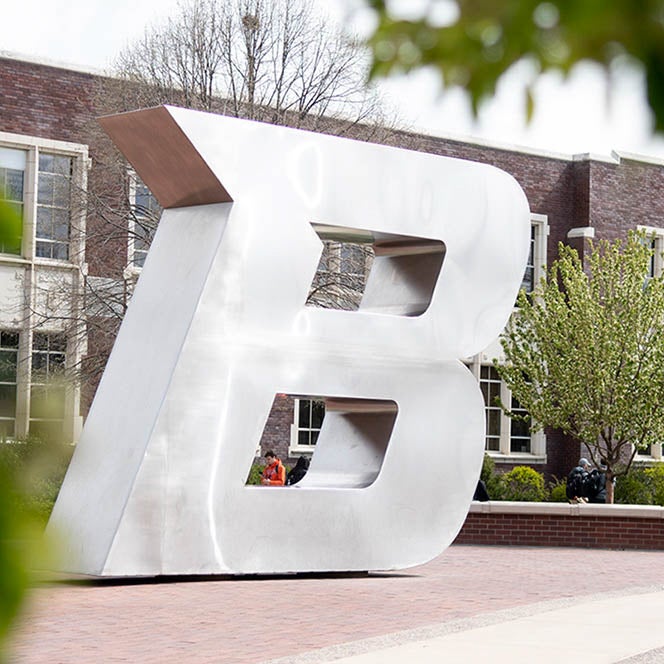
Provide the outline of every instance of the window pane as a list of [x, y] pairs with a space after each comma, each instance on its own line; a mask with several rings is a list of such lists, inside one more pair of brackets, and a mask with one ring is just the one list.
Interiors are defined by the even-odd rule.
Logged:
[[309, 431], [305, 430], [306, 431], [299, 431], [298, 436], [298, 444], [301, 445], [308, 445], [310, 444], [309, 437]]
[[38, 207], [37, 212], [36, 236], [39, 238], [47, 238], [51, 236], [52, 232], [52, 225], [53, 209], [45, 207]]
[[0, 350], [0, 382], [5, 382], [16, 383], [17, 352], [15, 350]]
[[53, 212], [53, 227], [52, 236], [55, 240], [68, 241], [69, 237], [69, 215], [68, 211], [55, 209]]
[[69, 180], [61, 177], [56, 177], [54, 181], [53, 201], [53, 205], [60, 208], [69, 208], [69, 201], [70, 191]]
[[6, 170], [5, 192], [4, 192], [6, 200], [23, 202], [23, 188], [24, 174], [22, 171], [14, 170]]
[[66, 156], [40, 153], [39, 159], [36, 244], [35, 252], [38, 257], [60, 260], [67, 260], [69, 256], [69, 244], [71, 205], [70, 197], [71, 191], [71, 178], [73, 159]]
[[63, 415], [64, 397], [64, 388], [56, 388], [40, 385], [33, 385], [31, 387], [30, 414], [31, 419], [62, 419]]
[[499, 438], [491, 437], [487, 437], [486, 440], [486, 449], [489, 451], [499, 451], [500, 447], [499, 446]]
[[49, 350], [53, 351], [64, 352], [66, 349], [66, 336], [63, 334], [50, 334], [48, 336]]
[[535, 225], [531, 223], [531, 234], [528, 259], [521, 287], [528, 293], [532, 293], [534, 286], [534, 261], [536, 230]]
[[[529, 453], [531, 450], [531, 429], [530, 420], [517, 420], [511, 419], [510, 444], [510, 448], [512, 452]], [[526, 416], [527, 412], [519, 403], [517, 399], [512, 396], [511, 404], [511, 408], [513, 412], [521, 416]]]
[[73, 159], [70, 157], [62, 155], [53, 155], [53, 172], [66, 177], [68, 180], [71, 176], [72, 172], [72, 167]]
[[33, 378], [44, 375], [46, 374], [47, 362], [47, 353], [33, 353], [32, 360], [32, 372]]
[[16, 406], [16, 385], [4, 385], [0, 384], [0, 417], [5, 417], [12, 418], [15, 416]]
[[18, 333], [2, 331], [0, 334], [0, 345], [4, 348], [18, 348], [19, 338]]
[[15, 434], [15, 419], [0, 419], [0, 438], [4, 438], [13, 437]]
[[299, 400], [299, 407], [298, 428], [310, 428], [311, 402], [310, 400]]
[[61, 440], [63, 435], [63, 420], [38, 420], [36, 421], [30, 420], [30, 435], [34, 436], [43, 440]]
[[500, 436], [501, 411], [493, 409], [488, 411], [487, 412], [487, 434], [491, 436]]
[[52, 244], [51, 257], [58, 260], [67, 260], [68, 256], [68, 244], [60, 242]]
[[312, 401], [312, 409], [311, 428], [316, 429], [320, 429], [324, 418], [325, 410], [324, 402], [320, 400]]
[[518, 438], [511, 438], [510, 442], [510, 446], [511, 452], [518, 453], [530, 453], [530, 439]]
[[53, 203], [53, 180], [54, 176], [52, 174], [39, 172], [38, 189], [38, 204], [51, 206]]
[[48, 334], [44, 333], [36, 332], [33, 335], [33, 349], [44, 350], [48, 350]]
[[50, 154], [44, 153], [40, 153], [39, 158], [39, 171], [48, 172], [53, 172], [54, 156]]
[[36, 246], [35, 253], [37, 257], [46, 258], [51, 258], [51, 247], [50, 243], [42, 241], [37, 241]]

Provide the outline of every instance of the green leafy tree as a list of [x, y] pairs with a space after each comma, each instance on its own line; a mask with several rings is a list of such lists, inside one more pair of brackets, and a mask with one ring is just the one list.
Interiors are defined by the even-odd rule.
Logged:
[[[445, 86], [461, 86], [469, 92], [475, 112], [483, 100], [493, 96], [498, 82], [508, 69], [518, 62], [526, 59], [534, 63], [537, 74], [553, 70], [566, 74], [580, 61], [594, 61], [608, 71], [615, 62], [626, 59], [639, 65], [645, 73], [648, 102], [654, 113], [656, 131], [664, 131], [664, 0], [549, 0], [429, 0], [425, 14], [411, 20], [401, 20], [390, 7], [390, 0], [365, 0], [376, 11], [378, 22], [369, 40], [373, 58], [372, 75], [384, 75], [394, 71], [407, 71], [426, 66], [438, 69]], [[532, 96], [529, 89], [527, 100], [528, 115], [532, 114]]]
[[564, 245], [559, 245], [559, 256], [530, 297], [521, 291], [518, 302], [519, 308], [501, 338], [506, 364], [495, 363], [497, 370], [519, 402], [531, 414], [534, 428], [549, 426], [560, 429], [585, 444], [594, 464], [607, 466], [607, 501], [613, 502], [613, 479], [628, 472], [637, 451], [664, 440], [664, 279], [648, 276], [652, 253], [649, 240], [642, 234], [630, 232], [626, 241], [602, 242], [590, 246], [585, 268], [576, 250]]

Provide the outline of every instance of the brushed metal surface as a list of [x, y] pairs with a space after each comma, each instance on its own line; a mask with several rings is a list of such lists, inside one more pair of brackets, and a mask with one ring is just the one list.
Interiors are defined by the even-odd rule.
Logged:
[[[523, 192], [509, 175], [489, 166], [170, 107], [140, 111], [142, 156], [132, 162], [152, 191], [173, 192], [161, 201], [184, 201], [192, 178], [172, 164], [200, 164], [192, 171], [228, 200], [165, 210], [48, 527], [66, 535], [64, 571], [111, 576], [392, 569], [416, 565], [434, 557], [453, 541], [465, 518], [479, 473], [484, 447], [484, 407], [478, 384], [459, 359], [480, 351], [497, 337], [510, 315], [526, 264], [530, 232], [529, 209]], [[276, 393], [325, 395], [330, 403], [308, 476], [294, 487], [245, 487], [244, 482]], [[339, 236], [356, 234], [381, 245], [358, 312], [318, 310], [305, 304], [323, 246], [312, 224]], [[128, 114], [104, 123], [113, 137], [132, 134], [122, 127], [139, 117]], [[155, 161], [170, 154], [168, 165], [154, 169]]]

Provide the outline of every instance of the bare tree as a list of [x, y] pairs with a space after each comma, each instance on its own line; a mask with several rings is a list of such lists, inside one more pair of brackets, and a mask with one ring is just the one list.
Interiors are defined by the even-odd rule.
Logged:
[[[186, 0], [172, 19], [147, 29], [142, 38], [127, 47], [119, 56], [113, 75], [99, 80], [91, 114], [95, 116], [153, 106], [165, 103], [377, 142], [403, 144], [404, 135], [396, 132], [397, 118], [385, 109], [377, 93], [367, 86], [368, 56], [358, 44], [335, 31], [315, 11], [310, 0]], [[66, 329], [79, 336], [87, 349], [82, 361], [70, 369], [82, 385], [86, 402], [92, 397], [140, 272], [141, 261], [155, 231], [161, 212], [95, 121], [87, 127], [87, 138], [93, 163], [86, 192], [79, 192], [88, 209], [85, 233], [85, 262], [81, 261], [79, 297], [84, 300], [60, 309], [72, 318]], [[323, 238], [325, 249], [309, 298], [310, 305], [350, 309], [358, 307], [372, 253], [370, 245], [354, 246]], [[62, 282], [61, 299], [72, 298], [71, 285]], [[40, 324], [47, 322], [42, 311], [39, 317]], [[58, 286], [49, 284], [52, 294]]]
[[371, 139], [379, 128], [382, 132], [389, 123], [378, 95], [367, 83], [368, 60], [366, 51], [359, 43], [330, 28], [323, 17], [317, 15], [310, 0], [191, 0], [180, 6], [179, 13], [164, 24], [148, 28], [140, 40], [129, 46], [118, 56], [115, 73], [121, 83], [137, 84], [135, 91], [140, 90], [142, 105], [155, 105], [168, 102], [222, 114], [342, 134], [363, 123], [365, 137]]

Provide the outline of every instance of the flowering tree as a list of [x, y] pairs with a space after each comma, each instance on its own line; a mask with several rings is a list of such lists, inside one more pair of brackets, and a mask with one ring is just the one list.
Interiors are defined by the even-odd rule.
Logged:
[[584, 266], [575, 249], [560, 244], [558, 258], [530, 297], [521, 291], [518, 302], [519, 309], [501, 338], [506, 362], [495, 366], [518, 401], [532, 416], [534, 427], [551, 426], [569, 434], [585, 445], [594, 464], [607, 466], [607, 502], [613, 502], [613, 479], [628, 472], [636, 453], [664, 440], [664, 278], [649, 276], [653, 251], [645, 235], [631, 232], [626, 241], [602, 242], [591, 246]]

